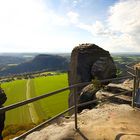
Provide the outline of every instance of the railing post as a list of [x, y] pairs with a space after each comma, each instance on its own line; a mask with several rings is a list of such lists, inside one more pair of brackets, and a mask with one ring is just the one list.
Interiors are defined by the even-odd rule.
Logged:
[[75, 129], [77, 130], [78, 129], [77, 120], [77, 93], [75, 89], [74, 96], [74, 107], [75, 119]]
[[136, 87], [136, 74], [133, 79], [134, 80], [133, 85], [132, 100], [132, 106], [134, 109], [135, 99]]
[[139, 70], [136, 66], [135, 72], [134, 81], [133, 89], [134, 88], [133, 92], [132, 101], [132, 107], [135, 107], [136, 97], [136, 93], [139, 87]]

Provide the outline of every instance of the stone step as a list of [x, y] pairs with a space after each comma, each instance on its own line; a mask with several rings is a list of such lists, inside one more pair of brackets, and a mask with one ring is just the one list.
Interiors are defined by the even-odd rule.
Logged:
[[111, 101], [119, 104], [131, 104], [132, 100], [132, 97], [124, 95], [120, 95], [118, 96], [113, 97], [112, 96]]
[[104, 98], [111, 97], [109, 100], [111, 102], [119, 104], [131, 104], [132, 99], [133, 98], [128, 95], [120, 95], [113, 97], [110, 96], [117, 95], [117, 93], [113, 93], [109, 92], [100, 91], [96, 94], [96, 98], [102, 100], [104, 100]]

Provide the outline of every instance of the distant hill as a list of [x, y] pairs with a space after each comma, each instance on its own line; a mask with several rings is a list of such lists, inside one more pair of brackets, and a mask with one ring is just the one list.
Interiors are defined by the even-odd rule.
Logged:
[[26, 61], [26, 58], [14, 56], [0, 56], [0, 67], [5, 66], [9, 64], [18, 64], [22, 63]]
[[18, 74], [28, 72], [26, 73], [31, 72], [40, 71], [45, 69], [49, 71], [53, 71], [57, 70], [64, 71], [68, 69], [68, 60], [65, 58], [61, 56], [55, 55], [39, 54], [41, 55], [38, 55], [33, 59], [27, 62], [22, 63], [16, 66], [13, 66], [6, 69], [0, 71], [0, 75], [3, 76], [11, 74]]

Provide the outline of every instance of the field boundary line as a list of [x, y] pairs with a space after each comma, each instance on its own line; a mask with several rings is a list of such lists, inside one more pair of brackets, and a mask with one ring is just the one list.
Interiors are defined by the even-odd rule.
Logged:
[[[29, 112], [31, 119], [31, 120], [33, 123], [37, 123], [39, 121], [39, 117], [34, 106], [34, 103], [29, 103], [28, 106]], [[27, 100], [31, 98], [31, 86], [30, 88], [31, 84], [30, 85], [31, 80], [29, 79], [28, 78], [26, 85], [26, 98]]]

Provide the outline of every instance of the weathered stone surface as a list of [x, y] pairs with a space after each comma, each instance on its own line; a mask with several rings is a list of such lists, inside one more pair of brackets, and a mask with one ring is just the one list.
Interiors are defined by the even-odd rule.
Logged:
[[[82, 113], [78, 114], [78, 126], [83, 135], [89, 140], [140, 140], [140, 111], [133, 108], [129, 105], [119, 105], [110, 103], [106, 104], [99, 105], [96, 109], [88, 110], [84, 110]], [[64, 119], [59, 123], [55, 123], [48, 126], [44, 128], [29, 135], [24, 139], [27, 140], [84, 140], [78, 132], [74, 130], [74, 115], [68, 119]]]
[[140, 63], [138, 63], [134, 65], [134, 69], [138, 68], [139, 70], [140, 68]]
[[99, 79], [103, 79], [112, 78], [116, 76], [116, 66], [114, 64], [113, 60], [109, 57], [100, 57], [99, 60], [96, 61], [92, 66], [91, 73], [92, 77], [97, 77]]
[[[102, 79], [106, 78], [110, 78], [115, 77], [116, 69], [116, 68], [111, 56], [110, 56], [109, 52], [101, 48], [94, 44], [82, 44], [74, 48], [71, 54], [71, 59], [69, 73], [69, 77], [68, 75], [69, 81], [69, 85], [71, 85], [82, 82], [86, 82], [90, 81], [96, 77]], [[71, 89], [70, 91], [69, 100], [69, 107], [73, 106], [74, 104], [74, 93], [76, 92], [78, 95], [78, 100], [81, 90], [84, 87], [80, 87], [80, 88]], [[100, 62], [103, 64], [100, 64], [100, 68], [103, 68], [99, 71], [98, 72], [99, 68], [98, 67], [94, 67]], [[96, 73], [100, 72], [101, 71], [106, 74], [102, 74], [102, 75], [97, 74], [97, 77], [96, 74]], [[94, 73], [94, 68], [98, 68], [97, 69]], [[111, 65], [105, 65], [109, 63]], [[105, 71], [107, 72], [104, 72]]]
[[[115, 84], [111, 83], [109, 84], [105, 87], [104, 88], [104, 89], [97, 91], [95, 97], [96, 95], [96, 99], [102, 100], [106, 100], [104, 99], [110, 97], [111, 97], [109, 100], [107, 100], [113, 103], [122, 104], [131, 104], [132, 98], [132, 90], [128, 87], [126, 87], [122, 84], [124, 83], [119, 84]], [[127, 91], [129, 92], [124, 95], [120, 95], [116, 96], [113, 95], [117, 94], [116, 95], [119, 93], [125, 92]], [[114, 97], [112, 97], [110, 96], [114, 96]]]
[[[95, 88], [93, 84], [91, 84], [82, 89], [82, 91], [79, 98], [79, 103], [83, 103], [97, 99], [96, 98], [96, 92], [100, 89]], [[94, 103], [80, 107], [78, 107], [78, 112], [80, 112], [84, 109], [91, 109], [97, 105], [97, 103]]]

